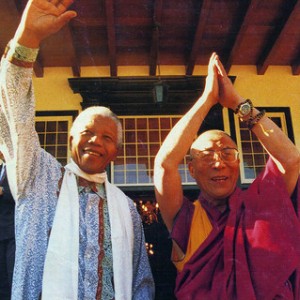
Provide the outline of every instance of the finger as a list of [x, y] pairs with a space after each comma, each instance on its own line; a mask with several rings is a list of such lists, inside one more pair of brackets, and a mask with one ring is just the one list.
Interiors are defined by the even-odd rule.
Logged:
[[57, 5], [60, 3], [60, 0], [50, 0], [47, 2], [51, 2], [50, 3], [56, 6]]
[[62, 0], [58, 2], [61, 2], [61, 6], [62, 5], [67, 8], [75, 1], [72, 0]]
[[215, 66], [217, 54], [214, 51], [210, 57], [209, 63], [208, 66], [208, 74], [213, 74]]
[[216, 62], [217, 70], [218, 68], [218, 73], [223, 77], [227, 75], [227, 73], [222, 63], [219, 58], [217, 58]]
[[70, 5], [75, 1], [71, 0], [50, 0], [49, 2], [55, 6], [62, 12], [66, 11]]
[[63, 27], [66, 24], [73, 18], [77, 16], [77, 13], [74, 11], [70, 11], [72, 10], [68, 11], [67, 11], [59, 16], [57, 20], [57, 23], [61, 26], [59, 27]]

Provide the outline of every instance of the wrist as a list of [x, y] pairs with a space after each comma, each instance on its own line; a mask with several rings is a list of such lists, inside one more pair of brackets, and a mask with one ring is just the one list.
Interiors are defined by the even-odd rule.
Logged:
[[5, 50], [4, 55], [10, 62], [16, 65], [27, 68], [32, 68], [34, 63], [36, 60], [38, 54], [39, 48], [29, 48], [25, 46], [20, 44], [14, 40], [11, 40], [8, 44]]
[[241, 121], [246, 121], [252, 118], [253, 114], [253, 105], [251, 100], [249, 99], [245, 99], [247, 100], [240, 101], [239, 103], [234, 110], [234, 113], [237, 114]]

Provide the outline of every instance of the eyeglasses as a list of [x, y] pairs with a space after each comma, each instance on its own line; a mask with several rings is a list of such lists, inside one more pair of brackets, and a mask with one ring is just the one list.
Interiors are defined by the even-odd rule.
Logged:
[[226, 163], [233, 163], [237, 161], [239, 156], [239, 153], [237, 149], [233, 148], [224, 148], [219, 151], [217, 151], [210, 149], [203, 150], [201, 151], [197, 150], [193, 150], [192, 153], [192, 158], [198, 158], [205, 162], [209, 164], [213, 163], [215, 160], [215, 155], [217, 154], [219, 159], [220, 158]]

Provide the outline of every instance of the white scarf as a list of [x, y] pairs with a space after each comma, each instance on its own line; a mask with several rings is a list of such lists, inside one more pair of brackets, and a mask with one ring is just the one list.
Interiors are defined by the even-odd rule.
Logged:
[[127, 199], [123, 192], [115, 186], [109, 183], [105, 172], [91, 175], [84, 172], [72, 161], [64, 168], [66, 169], [63, 180], [57, 205], [47, 251], [44, 269], [43, 279], [42, 300], [78, 300], [78, 294], [79, 227], [79, 202], [78, 189], [75, 175], [82, 177], [89, 181], [99, 183], [105, 183], [109, 214], [111, 226], [111, 233], [115, 297], [116, 300], [128, 300], [132, 299], [132, 266], [133, 244], [133, 225]]

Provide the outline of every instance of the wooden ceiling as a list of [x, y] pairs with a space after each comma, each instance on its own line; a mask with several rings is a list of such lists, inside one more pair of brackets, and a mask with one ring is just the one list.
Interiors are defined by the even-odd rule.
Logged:
[[[300, 75], [300, 0], [75, 0], [72, 8], [77, 11], [78, 17], [71, 21], [69, 25], [56, 35], [47, 39], [43, 44], [35, 68], [35, 72], [38, 77], [43, 77], [43, 67], [71, 66], [73, 71], [73, 75], [80, 77], [82, 66], [109, 66], [111, 77], [118, 76], [118, 66], [149, 66], [149, 76], [156, 76], [159, 65], [178, 65], [185, 66], [185, 75], [191, 76], [196, 65], [206, 65], [210, 55], [214, 50], [219, 54], [228, 72], [232, 65], [254, 65], [257, 69], [257, 74], [263, 75], [270, 65], [291, 67], [291, 74]], [[13, 35], [17, 27], [21, 13], [27, 1], [21, 0], [0, 0], [0, 49], [3, 53], [6, 44]]]

